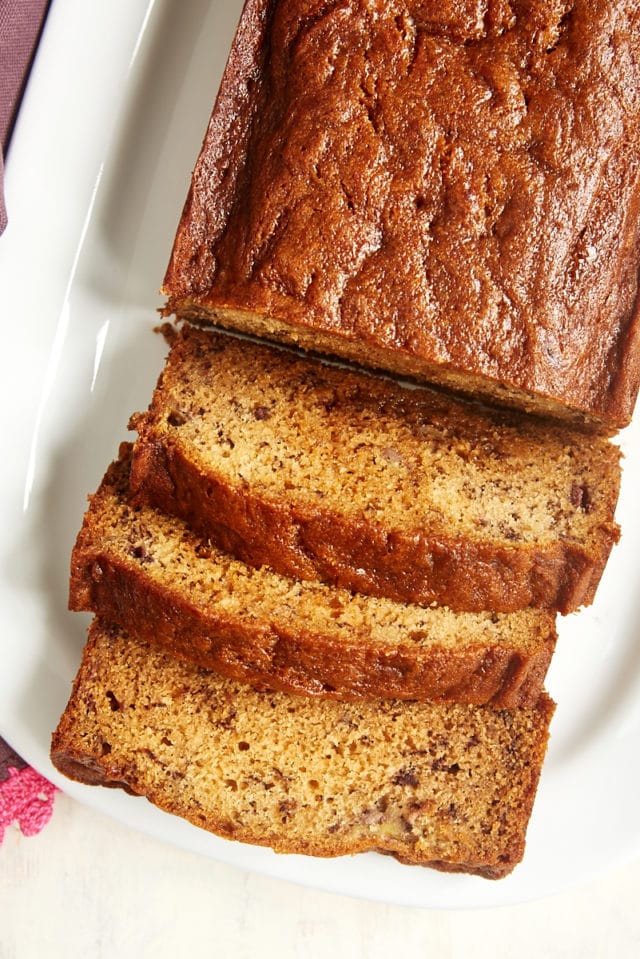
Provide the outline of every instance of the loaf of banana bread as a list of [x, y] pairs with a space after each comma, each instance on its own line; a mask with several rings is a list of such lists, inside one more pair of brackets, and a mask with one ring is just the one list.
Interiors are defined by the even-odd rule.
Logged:
[[457, 705], [438, 706], [389, 700], [351, 703], [259, 691], [183, 662], [112, 627], [94, 623], [69, 703], [52, 738], [51, 760], [62, 773], [81, 782], [120, 787], [223, 837], [271, 847], [279, 852], [331, 857], [379, 849], [405, 862], [496, 878], [507, 875], [522, 858], [527, 828], [547, 743], [553, 704], [544, 693], [533, 708], [509, 710]]
[[525, 3], [421, 0], [318, 2], [314, 0], [247, 0], [187, 199], [164, 282], [167, 312], [256, 333], [553, 415], [574, 417], [589, 426], [609, 431], [629, 423], [640, 376], [638, 281], [640, 230], [640, 164], [636, 161], [640, 128], [640, 5], [634, 0], [531, 0]]
[[266, 564], [289, 577], [319, 578], [355, 591], [425, 605], [436, 603], [460, 611], [510, 611], [532, 605], [568, 612], [591, 601], [618, 531], [614, 518], [620, 478], [619, 450], [607, 440], [520, 414], [500, 413], [426, 389], [407, 389], [389, 380], [331, 366], [294, 353], [184, 324], [172, 347], [148, 413], [133, 418], [131, 425], [140, 432], [134, 450], [131, 485], [137, 500], [183, 518], [203, 535], [251, 565]]

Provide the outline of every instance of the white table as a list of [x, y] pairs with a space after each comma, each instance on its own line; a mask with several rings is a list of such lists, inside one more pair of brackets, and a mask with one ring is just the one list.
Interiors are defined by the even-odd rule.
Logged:
[[517, 906], [475, 911], [433, 911], [382, 905], [328, 894], [255, 875], [185, 852], [132, 831], [58, 793], [52, 820], [40, 835], [27, 839], [11, 826], [0, 849], [0, 959], [30, 959], [41, 955], [114, 959], [210, 956], [254, 959], [345, 956], [367, 959], [397, 955], [442, 959], [539, 959], [629, 959], [640, 955], [640, 860], [587, 885], [552, 898]]

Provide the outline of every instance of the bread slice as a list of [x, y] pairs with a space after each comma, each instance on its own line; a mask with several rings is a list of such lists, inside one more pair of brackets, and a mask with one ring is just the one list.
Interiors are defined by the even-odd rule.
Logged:
[[490, 707], [441, 706], [393, 701], [349, 703], [258, 691], [180, 661], [120, 631], [97, 622], [93, 625], [69, 703], [52, 738], [51, 759], [60, 772], [81, 782], [120, 787], [225, 838], [271, 847], [279, 852], [331, 857], [379, 849], [405, 862], [498, 878], [508, 874], [523, 856], [527, 826], [546, 748], [553, 704], [545, 694], [532, 708], [497, 711]]
[[611, 431], [629, 423], [640, 380], [640, 303], [638, 280], [640, 237], [640, 175], [636, 158], [640, 129], [640, 59], [637, 55], [640, 9], [637, 0], [584, 0], [490, 5], [472, 0], [441, 4], [420, 2], [311, 4], [305, 0], [247, 0], [179, 225], [163, 288], [169, 313], [207, 321], [417, 377], [542, 413], [579, 419], [590, 426]]
[[338, 368], [295, 353], [184, 325], [176, 338], [147, 414], [134, 416], [130, 425], [140, 433], [135, 446], [131, 486], [138, 499], [183, 518], [203, 535], [251, 565], [266, 564], [285, 575], [327, 581], [358, 592], [426, 605], [434, 603], [465, 611], [511, 611], [531, 605], [568, 612], [591, 602], [618, 530], [614, 517], [620, 481], [619, 451], [606, 440], [520, 415], [503, 414], [426, 389], [410, 389], [384, 378]]
[[148, 507], [133, 507], [128, 495], [129, 445], [123, 445], [120, 461], [110, 467], [88, 510], [72, 556], [70, 608], [92, 611], [177, 655], [237, 679], [310, 695], [360, 698], [391, 697], [508, 705], [531, 704], [538, 698], [555, 644], [554, 616], [546, 612], [526, 610], [511, 614], [456, 614], [445, 608], [424, 608], [356, 594], [316, 582], [293, 581], [266, 568], [254, 569], [222, 552], [189, 530], [185, 523]]

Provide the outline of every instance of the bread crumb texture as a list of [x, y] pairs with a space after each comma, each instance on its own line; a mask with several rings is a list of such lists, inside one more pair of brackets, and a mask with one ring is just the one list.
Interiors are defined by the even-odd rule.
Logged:
[[123, 785], [167, 810], [226, 837], [273, 847], [279, 851], [331, 856], [369, 850], [387, 851], [404, 861], [478, 873], [494, 878], [508, 873], [523, 855], [525, 834], [546, 745], [553, 705], [546, 695], [531, 709], [509, 710], [462, 706], [437, 707], [391, 700], [354, 704], [254, 690], [182, 662], [98, 622], [94, 624], [69, 705], [53, 738], [52, 759], [63, 772], [86, 781]]

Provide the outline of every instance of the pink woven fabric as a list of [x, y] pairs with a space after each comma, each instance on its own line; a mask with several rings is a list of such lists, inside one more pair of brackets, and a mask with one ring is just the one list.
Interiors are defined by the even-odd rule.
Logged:
[[35, 836], [49, 821], [53, 811], [54, 796], [57, 789], [32, 768], [26, 765], [21, 769], [8, 767], [8, 778], [0, 783], [0, 847], [3, 841], [6, 827], [16, 823], [24, 836]]
[[0, 233], [4, 230], [7, 221], [4, 201], [2, 153], [6, 148], [47, 9], [50, 0], [0, 0]]
[[34, 836], [44, 827], [51, 817], [56, 788], [28, 765], [4, 740], [0, 737], [0, 847], [3, 840], [6, 828], [15, 823], [25, 836]]

